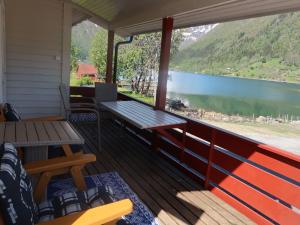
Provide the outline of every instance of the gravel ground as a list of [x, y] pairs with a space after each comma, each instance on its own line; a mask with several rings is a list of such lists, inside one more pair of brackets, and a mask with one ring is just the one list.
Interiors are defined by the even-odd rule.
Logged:
[[295, 154], [300, 155], [300, 125], [280, 124], [262, 124], [232, 123], [213, 121], [204, 121], [206, 122], [222, 128], [239, 134], [244, 136], [258, 141], [264, 143], [277, 147], [281, 149]]
[[252, 134], [248, 134], [247, 136], [252, 139], [268, 144], [282, 149], [295, 154], [300, 155], [300, 136], [297, 138], [282, 137], [278, 136], [263, 135]]

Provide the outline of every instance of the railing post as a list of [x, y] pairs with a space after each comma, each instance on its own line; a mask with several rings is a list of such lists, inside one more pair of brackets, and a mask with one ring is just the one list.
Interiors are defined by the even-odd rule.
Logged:
[[113, 58], [114, 40], [114, 31], [110, 30], [108, 32], [107, 52], [106, 70], [106, 77], [105, 82], [108, 83], [112, 83], [113, 77], [112, 73], [113, 69]]
[[213, 161], [214, 154], [215, 148], [216, 131], [214, 128], [212, 131], [210, 145], [208, 160], [208, 162], [206, 174], [204, 186], [206, 190], [207, 189], [209, 188], [209, 182], [211, 173], [211, 169]]
[[170, 55], [171, 42], [173, 26], [173, 18], [169, 17], [163, 19], [162, 35], [161, 44], [160, 63], [159, 67], [158, 82], [156, 95], [156, 99], [155, 108], [160, 110], [164, 110], [165, 109], [167, 85], [168, 74]]

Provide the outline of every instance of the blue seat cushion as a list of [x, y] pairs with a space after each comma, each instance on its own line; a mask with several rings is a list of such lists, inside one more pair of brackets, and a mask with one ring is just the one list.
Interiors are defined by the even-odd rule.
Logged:
[[[65, 156], [63, 149], [61, 146], [49, 146], [48, 149], [48, 157], [49, 159], [59, 157]], [[73, 153], [77, 153], [81, 151], [83, 148], [83, 146], [81, 145], [77, 145], [73, 144], [75, 145], [70, 145], [71, 149]]]
[[21, 119], [20, 115], [19, 114], [11, 104], [7, 103], [5, 103], [4, 106], [4, 114], [6, 121], [20, 121]]
[[0, 150], [0, 208], [6, 225], [12, 225], [20, 224], [25, 225], [31, 225], [36, 222], [35, 211], [36, 206], [33, 198], [33, 194], [30, 179], [27, 174], [22, 165], [20, 160], [17, 155], [17, 151], [13, 145], [8, 143], [6, 143], [1, 145]]
[[74, 213], [78, 212], [113, 202], [112, 194], [110, 190], [106, 187], [102, 186], [98, 186], [87, 190], [82, 192], [78, 191], [79, 192], [68, 192], [60, 196], [54, 198], [50, 200], [43, 202], [37, 206], [36, 214], [38, 218], [38, 222], [42, 222], [52, 220], [56, 218], [68, 215]]

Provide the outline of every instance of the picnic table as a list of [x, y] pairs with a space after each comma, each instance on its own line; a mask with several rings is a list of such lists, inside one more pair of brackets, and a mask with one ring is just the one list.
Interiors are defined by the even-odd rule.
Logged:
[[[161, 134], [168, 137], [174, 143], [181, 148], [183, 156], [185, 141], [186, 131], [186, 127], [187, 121], [163, 111], [154, 109], [150, 106], [140, 103], [136, 101], [115, 101], [111, 102], [103, 102], [100, 104], [109, 111], [118, 117], [132, 124], [140, 129], [149, 129], [154, 131], [154, 136]], [[182, 140], [180, 141], [172, 136], [166, 130], [173, 128], [178, 128], [182, 130]], [[155, 141], [158, 138], [155, 138], [154, 143], [154, 148], [157, 148]]]
[[60, 145], [62, 146], [72, 144], [84, 144], [84, 140], [78, 132], [73, 127], [69, 122], [65, 121], [21, 121], [19, 122], [6, 122], [0, 123], [0, 143], [8, 142], [11, 143], [16, 147], [26, 147], [25, 162], [31, 162], [31, 161], [48, 159], [48, 146], [53, 146]]

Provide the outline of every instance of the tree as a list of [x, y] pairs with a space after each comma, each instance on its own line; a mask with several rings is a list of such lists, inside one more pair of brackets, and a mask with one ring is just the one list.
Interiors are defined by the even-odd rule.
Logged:
[[75, 71], [76, 70], [78, 66], [79, 56], [80, 49], [76, 46], [75, 45], [74, 43], [71, 43], [71, 71]]
[[[117, 75], [118, 79], [125, 79], [131, 82], [132, 91], [148, 96], [151, 85], [156, 78], [156, 75], [158, 71], [160, 52], [161, 36], [160, 32], [153, 33], [134, 36], [134, 41], [130, 44], [122, 46], [119, 51]], [[99, 74], [105, 75], [106, 65], [107, 43], [107, 33], [104, 29], [100, 29], [92, 41], [91, 47], [89, 54], [90, 59], [98, 70]], [[183, 38], [182, 34], [180, 30], [176, 30], [173, 34], [172, 39], [172, 43], [171, 56], [177, 53], [180, 44]], [[115, 41], [120, 41], [123, 39], [117, 36]]]
[[[149, 92], [152, 84], [155, 79], [158, 72], [160, 52], [161, 36], [160, 31], [155, 33], [145, 34], [135, 36], [134, 40], [132, 44], [126, 45], [120, 49], [118, 68], [118, 72], [117, 77], [119, 78], [126, 79], [131, 82], [131, 87], [132, 91], [145, 95], [149, 95]], [[178, 52], [179, 46], [183, 39], [182, 32], [179, 30], [175, 30], [172, 37], [171, 58]]]
[[96, 34], [93, 40], [92, 41], [91, 47], [89, 51], [89, 57], [92, 62], [97, 69], [99, 74], [103, 77], [105, 76], [106, 68], [106, 64], [107, 44], [107, 31], [101, 28]]

